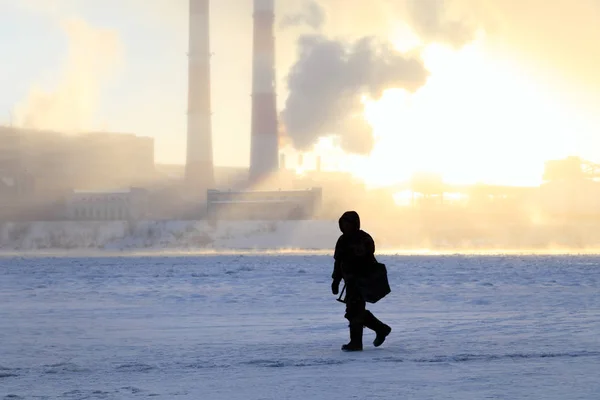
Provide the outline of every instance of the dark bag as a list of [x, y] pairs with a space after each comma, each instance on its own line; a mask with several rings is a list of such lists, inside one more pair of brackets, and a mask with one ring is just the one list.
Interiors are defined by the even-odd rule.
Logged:
[[376, 261], [371, 267], [368, 274], [364, 276], [358, 277], [357, 282], [358, 286], [365, 301], [369, 303], [376, 303], [390, 293], [391, 291], [388, 280], [386, 265]]

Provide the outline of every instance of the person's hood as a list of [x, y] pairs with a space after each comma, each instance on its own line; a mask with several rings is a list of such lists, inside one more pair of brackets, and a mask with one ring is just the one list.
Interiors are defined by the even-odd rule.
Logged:
[[[360, 218], [357, 212], [353, 211], [346, 211], [340, 218], [338, 222], [340, 229], [343, 233], [348, 233], [360, 230]], [[346, 221], [349, 226], [348, 232], [345, 232], [342, 227], [342, 221]]]

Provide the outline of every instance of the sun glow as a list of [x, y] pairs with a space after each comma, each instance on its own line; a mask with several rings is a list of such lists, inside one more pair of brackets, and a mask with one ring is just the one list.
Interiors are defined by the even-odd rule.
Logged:
[[379, 101], [366, 101], [365, 116], [374, 129], [376, 145], [369, 158], [354, 158], [347, 166], [370, 185], [384, 185], [407, 180], [414, 172], [425, 171], [440, 173], [446, 183], [465, 184], [480, 182], [492, 184], [523, 185], [536, 185], [541, 182], [544, 161], [568, 155], [574, 150], [568, 136], [573, 127], [568, 108], [548, 88], [535, 83], [516, 63], [486, 50], [482, 39], [458, 51], [436, 44], [427, 46], [422, 55], [431, 74], [426, 84], [414, 94], [401, 90], [387, 90]]

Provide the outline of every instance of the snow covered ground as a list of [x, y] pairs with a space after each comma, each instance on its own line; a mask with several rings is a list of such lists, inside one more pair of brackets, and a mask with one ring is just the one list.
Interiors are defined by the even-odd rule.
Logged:
[[38, 398], [57, 399], [127, 399], [131, 398], [244, 400], [259, 399], [600, 399], [600, 256], [383, 256], [379, 259], [388, 265], [393, 293], [369, 309], [395, 329], [382, 348], [372, 348], [373, 332], [365, 331], [365, 352], [344, 354], [339, 347], [349, 339], [342, 306], [330, 292], [331, 255], [233, 255], [190, 256], [53, 258], [45, 257], [0, 257], [0, 399]]

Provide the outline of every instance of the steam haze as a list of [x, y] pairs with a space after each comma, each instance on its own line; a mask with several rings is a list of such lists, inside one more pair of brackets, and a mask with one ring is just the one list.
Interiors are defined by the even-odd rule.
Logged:
[[[393, 35], [399, 25], [410, 28], [418, 42], [412, 46], [420, 53], [426, 45], [441, 43], [460, 49], [482, 35], [484, 39], [480, 46], [500, 60], [511, 60], [527, 78], [552, 88], [557, 102], [563, 102], [562, 96], [568, 96], [568, 104], [580, 104], [578, 115], [569, 119], [596, 125], [594, 105], [598, 103], [600, 52], [590, 39], [600, 36], [598, 18], [599, 4], [593, 0], [544, 2], [540, 0], [515, 1], [469, 0], [412, 0], [353, 2], [338, 0], [277, 2], [278, 27], [292, 21], [298, 29], [284, 29], [276, 37], [279, 110], [285, 112], [288, 95], [295, 96], [287, 87], [292, 67], [302, 62], [298, 58], [299, 29], [319, 28], [322, 35], [351, 44], [363, 37], [377, 37], [379, 41], [392, 40], [393, 44], [406, 39]], [[157, 159], [172, 162], [183, 162], [185, 141], [165, 130], [185, 130], [186, 90], [187, 8], [183, 2], [157, 0], [150, 2], [135, 0], [121, 1], [107, 0], [100, 8], [94, 0], [58, 0], [50, 1], [19, 0], [30, 9], [44, 10], [63, 21], [73, 17], [83, 20], [90, 27], [113, 32], [126, 44], [123, 57], [128, 62], [122, 77], [123, 86], [132, 87], [126, 95], [113, 91], [97, 105], [111, 129], [151, 134], [158, 139]], [[248, 98], [250, 91], [252, 3], [222, 0], [213, 4], [213, 95], [215, 132], [215, 155], [217, 163], [240, 165], [248, 162], [250, 105]], [[60, 87], [70, 86], [64, 77], [42, 86], [34, 74], [28, 83], [32, 93], [6, 99], [0, 105], [8, 109], [21, 102], [21, 120], [33, 120], [29, 111], [38, 109], [53, 97], [63, 98]], [[600, 145], [594, 137], [577, 128], [571, 143], [560, 147], [577, 147], [588, 157], [594, 157], [592, 150]], [[103, 69], [94, 67], [95, 71], [87, 76], [100, 75], [99, 81], [106, 82], [114, 71], [113, 66]], [[291, 129], [299, 146], [303, 148], [311, 143], [292, 122]], [[90, 111], [78, 111], [73, 120], [84, 121], [89, 119]], [[364, 145], [350, 147], [369, 147], [370, 135], [359, 135]], [[97, 94], [83, 100], [82, 104], [98, 103]], [[234, 120], [228, 117], [233, 106], [241, 117]], [[232, 140], [240, 144], [234, 149], [226, 147]], [[487, 93], [490, 98], [499, 97], [491, 88]], [[506, 118], [521, 118], [509, 110]], [[15, 5], [13, 1], [1, 0], [0, 4]], [[448, 97], [448, 93], [441, 91], [435, 97]], [[323, 10], [336, 10], [324, 18]], [[240, 44], [234, 48], [226, 45], [232, 41]], [[433, 115], [438, 112], [425, 105]], [[156, 121], [147, 121], [150, 113]], [[104, 88], [91, 90], [100, 93]], [[66, 124], [77, 126], [82, 122]], [[40, 68], [49, 68], [40, 63]]]
[[490, 48], [502, 49], [506, 57], [517, 58], [522, 62], [532, 64], [543, 76], [558, 75], [572, 83], [600, 85], [600, 79], [595, 72], [600, 66], [600, 52], [592, 39], [600, 36], [600, 3], [596, 0], [583, 0], [579, 1], [559, 0], [549, 2], [540, 0], [508, 0], [504, 1], [488, 0], [404, 0], [392, 3], [392, 11], [398, 20], [404, 19], [424, 42], [441, 42], [458, 46], [466, 44], [474, 39], [478, 31], [483, 32]]
[[[496, 227], [513, 220], [523, 233], [531, 225], [537, 227], [531, 237], [551, 236], [549, 243], [564, 229], [540, 227], [541, 202], [561, 201], [562, 193], [582, 193], [578, 203], [568, 210], [594, 210], [595, 181], [584, 189], [565, 183], [566, 189], [537, 193], [544, 180], [544, 162], [575, 155], [594, 162], [600, 162], [600, 74], [600, 52], [595, 39], [600, 37], [600, 3], [595, 0], [566, 1], [514, 0], [379, 0], [350, 2], [345, 0], [277, 0], [275, 28], [277, 109], [281, 133], [280, 150], [297, 187], [322, 186], [327, 194], [327, 218], [335, 218], [343, 208], [358, 209], [373, 226], [390, 243], [405, 243], [413, 236], [420, 247], [436, 242], [443, 223], [448, 236], [466, 248], [485, 233], [495, 232]], [[0, 95], [0, 124], [13, 125], [69, 132], [96, 130], [131, 133], [153, 139], [145, 142], [131, 142], [119, 159], [128, 161], [141, 147], [147, 171], [155, 160], [166, 176], [179, 178], [185, 158], [188, 84], [188, 1], [144, 0], [0, 0], [0, 40], [9, 62], [0, 64], [3, 91]], [[211, 91], [214, 160], [223, 176], [239, 178], [248, 166], [250, 149], [252, 77], [252, 1], [220, 0], [211, 2]], [[484, 192], [477, 201], [455, 193], [443, 199], [444, 212], [422, 221], [404, 184], [423, 171], [438, 176], [447, 190], [466, 192], [478, 184], [533, 188], [523, 194], [515, 189], [512, 212], [504, 216], [505, 203], [493, 209]], [[105, 156], [123, 145], [116, 139], [105, 147], [78, 142], [78, 149], [95, 148], [96, 178], [81, 169], [73, 185], [99, 190], [107, 186], [125, 186], [125, 179], [114, 180]], [[67, 165], [63, 159], [70, 152], [60, 148], [43, 163], [34, 154], [26, 161], [53, 178], [37, 178], [50, 186], [66, 165], [74, 166], [91, 156], [78, 151], [78, 159]], [[388, 227], [391, 214], [418, 227], [401, 238], [395, 227]], [[490, 242], [514, 245], [511, 227]], [[594, 234], [579, 233], [585, 244], [600, 242]], [[330, 183], [323, 183], [316, 172], [317, 156], [320, 167]], [[41, 139], [35, 151], [45, 152], [48, 143]], [[463, 235], [457, 226], [480, 231]], [[52, 193], [54, 202], [67, 186]], [[129, 165], [132, 177], [141, 168]], [[390, 188], [384, 195], [372, 188]], [[529, 244], [525, 237], [517, 245]]]
[[457, 48], [463, 46], [474, 38], [474, 27], [470, 26], [464, 18], [452, 17], [448, 8], [448, 3], [453, 0], [406, 0], [406, 10], [409, 17], [408, 20], [415, 31], [425, 42], [437, 42], [448, 43]]
[[[33, 398], [179, 398], [244, 400], [259, 398], [311, 399], [390, 398], [471, 398], [600, 399], [600, 296], [600, 0], [0, 0], [0, 390], [1, 400]], [[340, 217], [351, 209], [361, 216], [346, 228]], [[348, 262], [363, 278], [348, 280]]]

